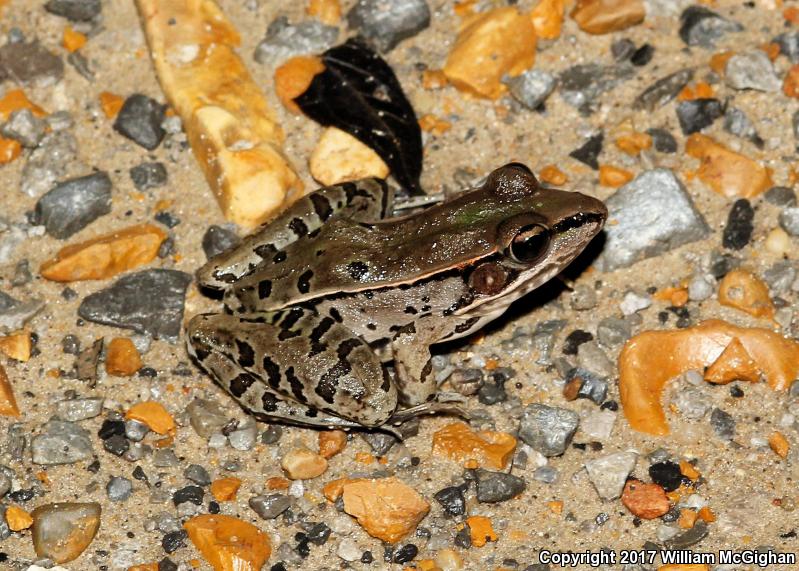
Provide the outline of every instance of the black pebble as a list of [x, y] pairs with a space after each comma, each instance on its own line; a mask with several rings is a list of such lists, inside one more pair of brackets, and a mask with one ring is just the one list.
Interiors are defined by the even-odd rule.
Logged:
[[35, 495], [34, 489], [21, 489], [16, 491], [15, 491], [8, 494], [8, 498], [15, 502], [19, 503], [26, 502], [32, 499]]
[[470, 528], [467, 523], [456, 535], [453, 541], [456, 546], [465, 549], [471, 548], [471, 533]]
[[765, 192], [764, 197], [766, 201], [777, 206], [786, 207], [796, 206], [797, 202], [796, 196], [792, 188], [780, 186], [775, 186]]
[[614, 42], [611, 46], [611, 52], [615, 61], [620, 63], [621, 62], [629, 60], [636, 51], [635, 45], [633, 41], [627, 38], [623, 38]]
[[120, 457], [128, 451], [130, 446], [129, 442], [124, 435], [116, 434], [103, 441], [103, 446], [106, 451]]
[[745, 394], [744, 392], [741, 388], [736, 385], [732, 385], [730, 388], [730, 393], [732, 397], [736, 398], [740, 398], [746, 395]]
[[320, 546], [325, 544], [329, 538], [332, 530], [325, 523], [321, 522], [312, 526], [307, 532], [308, 541], [316, 545]]
[[399, 564], [408, 562], [413, 560], [417, 555], [419, 550], [417, 546], [413, 544], [406, 544], [400, 548], [394, 553], [393, 562]]
[[735, 250], [739, 250], [745, 247], [750, 241], [754, 228], [753, 224], [754, 212], [750, 202], [746, 198], [735, 201], [728, 215], [728, 220], [723, 232], [723, 239], [722, 243], [725, 248]]
[[153, 150], [158, 147], [165, 135], [165, 131], [161, 125], [165, 116], [165, 106], [144, 94], [133, 94], [126, 99], [118, 114], [113, 126], [116, 131], [148, 150]]
[[172, 553], [178, 549], [185, 546], [184, 540], [189, 536], [185, 530], [180, 530], [174, 531], [165, 534], [162, 540], [162, 547], [166, 553]]
[[217, 514], [221, 512], [221, 507], [219, 503], [213, 500], [209, 502], [208, 509], [209, 513], [213, 514]]
[[66, 18], [71, 21], [88, 21], [93, 19], [101, 13], [102, 7], [101, 0], [49, 0], [44, 6], [45, 10], [52, 14]]
[[137, 480], [147, 482], [148, 478], [141, 466], [136, 466], [132, 472], [132, 476]]
[[61, 342], [62, 348], [63, 353], [68, 354], [77, 355], [80, 351], [80, 341], [77, 336], [72, 334], [68, 334], [63, 337]]
[[631, 55], [630, 60], [631, 63], [636, 66], [644, 66], [652, 60], [655, 49], [652, 45], [648, 43], [641, 46]]
[[211, 225], [206, 231], [202, 239], [202, 248], [207, 258], [209, 259], [240, 244], [241, 240], [235, 233], [221, 226], [215, 225]]
[[374, 560], [373, 554], [370, 551], [366, 550], [368, 551], [364, 551], [362, 555], [360, 560], [362, 563], [369, 564], [373, 562]]
[[451, 515], [456, 516], [465, 514], [465, 503], [464, 490], [462, 486], [451, 486], [442, 489], [435, 493], [434, 497], [441, 505], [445, 512]]
[[677, 150], [677, 141], [670, 132], [665, 129], [659, 128], [651, 128], [646, 131], [652, 138], [654, 147], [658, 152], [667, 153], [675, 153]]
[[180, 224], [180, 219], [175, 216], [171, 213], [167, 211], [160, 211], [154, 216], [155, 220], [167, 227], [171, 229], [175, 227]]
[[98, 435], [102, 440], [106, 440], [115, 435], [125, 435], [125, 421], [117, 420], [105, 419], [98, 431]]
[[682, 482], [684, 477], [681, 472], [678, 464], [668, 461], [652, 464], [649, 468], [649, 475], [654, 482], [662, 487], [666, 492], [670, 492], [676, 490]]
[[680, 126], [684, 135], [689, 135], [700, 131], [704, 128], [710, 126], [717, 119], [723, 115], [723, 109], [719, 100], [712, 98], [701, 98], [698, 99], [683, 101], [678, 104], [676, 111]]
[[82, 229], [101, 216], [111, 212], [111, 198], [112, 182], [106, 172], [97, 172], [90, 175], [69, 179], [59, 183], [40, 198], [36, 204], [32, 222], [36, 225], [44, 225], [47, 233], [56, 239], [66, 239]]
[[179, 566], [167, 557], [166, 557], [160, 561], [159, 560], [158, 567], [158, 571], [177, 571]]
[[594, 336], [590, 332], [578, 329], [573, 331], [566, 337], [562, 350], [563, 354], [568, 355], [576, 355], [578, 351], [578, 347], [584, 343], [593, 340]]
[[197, 505], [203, 505], [204, 490], [200, 486], [189, 485], [175, 491], [172, 498], [175, 506], [188, 501]]
[[604, 134], [600, 132], [590, 138], [580, 147], [570, 152], [569, 156], [585, 164], [595, 170], [599, 170], [598, 157], [603, 148]]

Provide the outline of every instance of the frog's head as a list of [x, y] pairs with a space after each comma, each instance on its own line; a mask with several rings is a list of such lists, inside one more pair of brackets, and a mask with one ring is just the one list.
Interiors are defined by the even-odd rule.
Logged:
[[494, 253], [474, 263], [466, 277], [472, 299], [458, 310], [457, 314], [484, 315], [503, 311], [511, 302], [538, 287], [559, 273], [579, 255], [588, 244], [601, 230], [608, 214], [606, 206], [599, 200], [577, 192], [568, 192], [540, 186], [533, 174], [525, 165], [512, 163], [493, 171], [483, 187], [484, 191], [493, 193], [503, 217], [497, 224]]

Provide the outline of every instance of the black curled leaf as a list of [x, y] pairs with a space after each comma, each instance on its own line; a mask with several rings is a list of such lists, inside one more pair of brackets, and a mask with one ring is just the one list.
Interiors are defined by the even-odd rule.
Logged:
[[422, 168], [422, 142], [421, 131], [414, 111], [392, 69], [382, 58], [359, 39], [351, 39], [326, 51], [320, 56], [326, 69], [314, 77], [308, 89], [293, 100], [305, 114], [322, 125], [336, 127], [352, 135], [374, 150], [389, 167], [396, 181], [412, 194], [422, 194], [419, 181]]

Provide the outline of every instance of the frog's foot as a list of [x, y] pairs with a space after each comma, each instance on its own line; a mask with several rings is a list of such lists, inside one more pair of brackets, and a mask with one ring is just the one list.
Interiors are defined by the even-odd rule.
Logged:
[[388, 420], [385, 424], [400, 424], [412, 418], [423, 415], [444, 414], [457, 416], [465, 420], [470, 420], [470, 415], [462, 408], [456, 404], [451, 402], [444, 402], [430, 401], [405, 409], [396, 411]]

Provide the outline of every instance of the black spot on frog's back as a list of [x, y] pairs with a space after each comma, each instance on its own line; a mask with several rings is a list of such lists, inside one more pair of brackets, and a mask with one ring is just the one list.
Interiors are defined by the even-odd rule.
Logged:
[[280, 388], [281, 376], [280, 367], [268, 356], [263, 356], [262, 366], [267, 377], [267, 381], [269, 385], [273, 390], [277, 390]]
[[237, 361], [240, 366], [246, 368], [252, 367], [255, 363], [254, 356], [254, 350], [247, 342], [237, 339], [235, 341], [239, 356]]
[[297, 283], [297, 288], [299, 292], [304, 294], [310, 292], [310, 281], [313, 276], [313, 271], [309, 269], [299, 276]]
[[272, 282], [266, 279], [262, 280], [258, 283], [258, 296], [260, 300], [267, 299], [271, 295], [272, 289]]
[[261, 401], [262, 407], [265, 412], [273, 412], [277, 410], [278, 406], [278, 399], [271, 392], [265, 391], [262, 396]]
[[332, 214], [333, 210], [328, 199], [321, 195], [316, 193], [310, 194], [310, 199], [317, 215], [322, 222], [327, 221]]
[[234, 397], [239, 398], [245, 393], [250, 386], [256, 382], [256, 377], [248, 373], [240, 373], [238, 376], [231, 380], [229, 388], [231, 393]]
[[305, 222], [300, 218], [293, 218], [289, 224], [289, 227], [294, 233], [297, 237], [301, 237], [305, 236], [308, 232], [308, 228]]
[[359, 261], [355, 261], [347, 264], [347, 270], [351, 278], [356, 281], [362, 281], [368, 276], [369, 272], [369, 268], [367, 264], [363, 262]]

